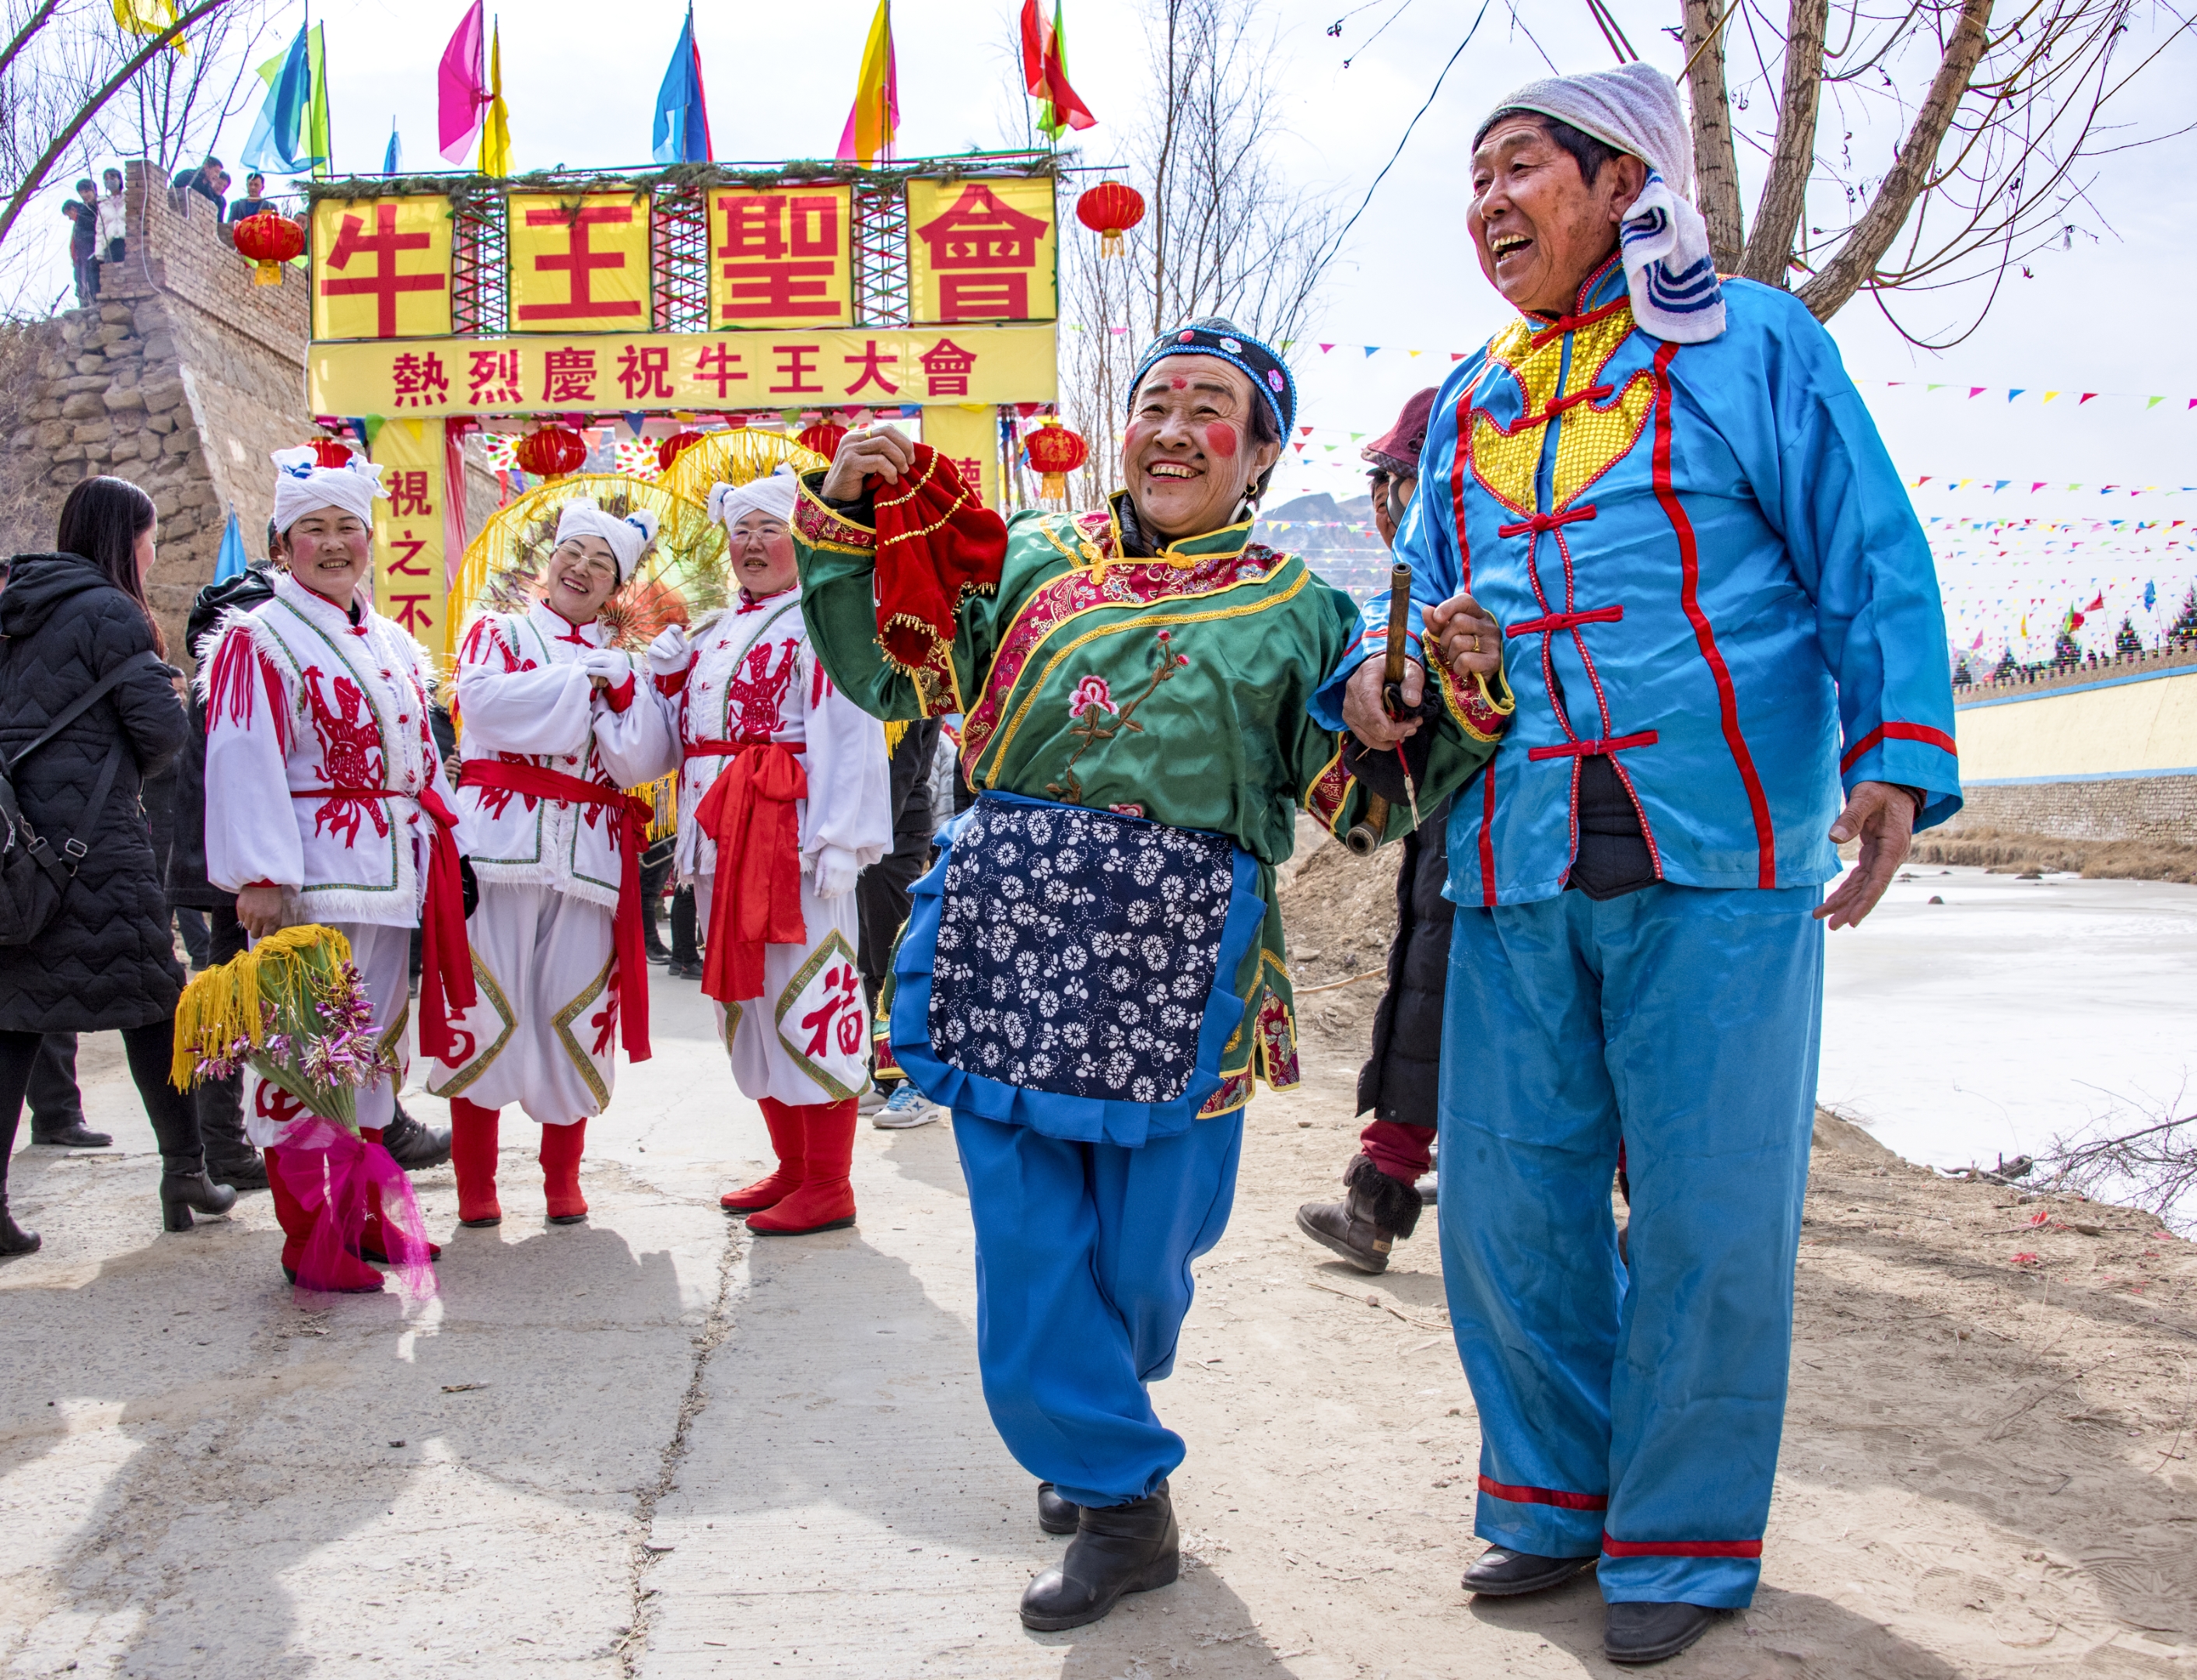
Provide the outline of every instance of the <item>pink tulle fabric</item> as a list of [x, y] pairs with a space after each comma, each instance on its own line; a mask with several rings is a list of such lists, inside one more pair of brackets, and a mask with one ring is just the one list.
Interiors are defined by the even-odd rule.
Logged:
[[403, 1295], [417, 1302], [436, 1295], [438, 1286], [421, 1215], [408, 1178], [383, 1147], [319, 1116], [309, 1115], [285, 1137], [275, 1156], [289, 1190], [307, 1214], [316, 1216], [296, 1272], [299, 1293], [327, 1289], [343, 1274], [342, 1258], [357, 1252], [367, 1215], [369, 1189], [379, 1189], [390, 1269]]

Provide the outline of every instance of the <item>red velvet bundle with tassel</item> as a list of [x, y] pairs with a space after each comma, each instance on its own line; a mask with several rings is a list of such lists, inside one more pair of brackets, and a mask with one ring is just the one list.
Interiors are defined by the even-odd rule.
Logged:
[[874, 483], [878, 640], [890, 660], [916, 680], [930, 711], [958, 709], [951, 659], [957, 611], [965, 596], [997, 588], [1007, 543], [1006, 524], [998, 513], [982, 506], [963, 482], [951, 460], [918, 443], [911, 471], [897, 484]]

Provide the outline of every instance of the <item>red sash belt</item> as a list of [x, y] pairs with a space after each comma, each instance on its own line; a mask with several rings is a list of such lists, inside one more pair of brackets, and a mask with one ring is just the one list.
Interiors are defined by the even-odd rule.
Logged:
[[636, 1063], [650, 1059], [648, 967], [645, 943], [645, 915], [640, 885], [639, 862], [652, 810], [648, 803], [619, 791], [535, 765], [476, 758], [465, 763], [459, 785], [493, 790], [605, 809], [615, 820], [614, 837], [621, 859], [620, 883], [613, 926], [618, 977], [621, 1040], [629, 1061]]
[[706, 740], [687, 744], [685, 757], [728, 756], [734, 761], [720, 773], [697, 808], [696, 821], [716, 843], [717, 852], [702, 991], [726, 1004], [763, 995], [765, 946], [771, 943], [806, 943], [807, 932], [801, 908], [798, 818], [796, 804], [809, 791], [797, 747], [765, 740]]
[[461, 860], [455, 839], [456, 816], [431, 784], [411, 794], [383, 788], [316, 787], [290, 790], [291, 797], [361, 800], [410, 798], [434, 821], [422, 918], [422, 975], [420, 1042], [423, 1055], [439, 1060], [455, 1047], [449, 1017], [472, 1008], [478, 1001], [464, 918]]

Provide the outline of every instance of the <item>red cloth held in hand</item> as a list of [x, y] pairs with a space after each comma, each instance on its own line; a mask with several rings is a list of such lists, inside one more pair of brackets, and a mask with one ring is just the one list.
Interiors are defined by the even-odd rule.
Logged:
[[913, 467], [897, 484], [872, 480], [877, 538], [876, 585], [879, 642], [892, 662], [912, 675], [928, 673], [939, 681], [942, 696], [955, 694], [951, 658], [958, 609], [968, 593], [994, 590], [1001, 576], [1006, 542], [1006, 526], [998, 513], [980, 505], [950, 461], [926, 444], [914, 444]]
[[802, 908], [797, 801], [807, 797], [806, 775], [794, 751], [780, 743], [702, 743], [710, 747], [737, 747], [738, 756], [716, 779], [699, 805], [695, 819], [718, 847], [702, 992], [723, 1003], [760, 998], [764, 991], [764, 946], [769, 943], [806, 943], [807, 935]]

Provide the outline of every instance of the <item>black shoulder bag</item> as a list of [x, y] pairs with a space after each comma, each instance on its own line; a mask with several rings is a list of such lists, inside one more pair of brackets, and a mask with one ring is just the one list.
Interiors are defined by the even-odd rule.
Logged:
[[[14, 773], [23, 762], [140, 668], [138, 658], [127, 658], [89, 689], [32, 741], [0, 763], [0, 947], [26, 945], [36, 938], [57, 914], [67, 887], [90, 849], [74, 836], [62, 839], [60, 857], [35, 831], [20, 808], [13, 785]], [[81, 828], [85, 835], [95, 833], [119, 770], [126, 745], [119, 733], [96, 781]]]

